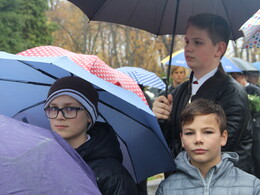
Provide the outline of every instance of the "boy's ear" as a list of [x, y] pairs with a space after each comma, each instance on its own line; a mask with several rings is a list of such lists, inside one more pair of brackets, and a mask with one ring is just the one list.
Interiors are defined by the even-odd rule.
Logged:
[[221, 141], [220, 145], [223, 146], [225, 146], [227, 142], [228, 134], [227, 130], [224, 130], [221, 136]]
[[224, 55], [223, 54], [225, 53], [227, 47], [225, 42], [220, 42], [217, 44], [217, 48], [216, 57], [220, 57]]

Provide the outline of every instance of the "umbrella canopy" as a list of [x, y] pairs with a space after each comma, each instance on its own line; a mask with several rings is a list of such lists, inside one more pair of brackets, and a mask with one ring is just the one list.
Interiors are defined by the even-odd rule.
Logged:
[[[180, 66], [184, 67], [189, 68], [186, 62], [184, 54], [184, 50], [180, 50], [176, 52], [171, 55], [173, 56], [171, 61], [171, 65]], [[224, 56], [223, 56], [221, 60], [222, 65], [226, 73], [227, 72], [241, 72], [240, 68], [232, 61], [228, 58]], [[164, 64], [169, 65], [169, 56], [168, 56], [160, 62], [162, 62]]]
[[121, 148], [124, 156], [124, 164], [135, 180], [139, 182], [150, 176], [163, 172], [175, 169], [174, 161], [165, 141], [155, 116], [149, 108], [136, 94], [115, 85], [97, 77], [77, 65], [66, 57], [31, 57], [9, 54], [4, 52], [0, 52], [0, 102], [6, 102], [0, 106], [0, 113], [20, 120], [46, 128], [50, 128], [49, 122], [43, 111], [43, 104], [50, 86], [56, 79], [66, 76], [75, 75], [80, 77], [92, 83], [97, 90], [100, 98], [98, 106], [100, 116], [98, 120], [107, 122], [113, 127], [121, 142], [122, 146]]
[[148, 86], [160, 89], [165, 89], [165, 84], [161, 79], [160, 77], [159, 77], [154, 73], [146, 70], [142, 68], [136, 67], [122, 67], [116, 69], [128, 75], [132, 78], [139, 84], [144, 86]]
[[244, 46], [246, 48], [260, 48], [260, 8], [251, 18], [244, 23], [240, 29], [241, 30], [243, 31], [245, 37], [245, 41]]
[[0, 115], [0, 141], [1, 145], [0, 150], [0, 173], [1, 171], [0, 184], [1, 194], [50, 194], [54, 195], [61, 194], [99, 194], [101, 195], [96, 184], [94, 175], [90, 169], [70, 145], [58, 135], [52, 131], [21, 122], [6, 116]]
[[260, 72], [260, 62], [256, 62], [252, 63], [254, 67], [256, 67]]
[[253, 66], [252, 63], [249, 62], [239, 58], [234, 57], [232, 58], [231, 59], [234, 64], [236, 64], [237, 68], [238, 66], [240, 70], [243, 71], [258, 71], [258, 69]]
[[109, 66], [99, 58], [95, 55], [78, 54], [64, 49], [56, 46], [41, 46], [33, 48], [32, 48], [19, 53], [17, 54], [19, 55], [26, 56], [45, 57], [66, 56], [74, 62], [93, 74], [101, 78], [118, 86], [122, 87], [135, 93], [145, 102], [146, 102], [146, 100], [144, 96], [137, 83], [130, 77], [129, 76], [117, 71]]
[[[186, 31], [186, 24], [189, 17], [201, 13], [211, 13], [219, 15], [226, 19], [230, 26], [230, 39], [233, 40], [243, 36], [243, 33], [238, 30], [244, 22], [255, 13], [260, 6], [260, 0], [250, 0], [250, 4], [247, 0], [223, 0], [149, 0], [151, 1], [143, 0], [114, 0], [110, 1], [106, 0], [87, 0], [83, 1], [73, 0], [68, 0], [80, 8], [87, 16], [90, 20], [110, 22], [113, 23], [121, 24], [145, 30], [154, 34], [159, 35], [172, 34], [173, 36], [170, 48], [170, 57], [173, 52], [174, 42], [174, 34], [184, 34]], [[168, 66], [166, 86], [165, 94], [167, 96], [170, 73], [170, 66]]]
[[[199, 13], [213, 13], [224, 17], [231, 24], [231, 39], [234, 40], [244, 35], [239, 30], [242, 24], [258, 10], [260, 6], [260, 0], [236, 0], [234, 3], [234, 0], [149, 0], [151, 1], [143, 0], [115, 0], [111, 1], [105, 0], [87, 0], [83, 1], [75, 0], [68, 0], [77, 6], [87, 15], [90, 20], [98, 21], [102, 21], [120, 24], [137, 28], [159, 35], [172, 34], [175, 20], [176, 22], [176, 34], [184, 34], [186, 30], [186, 22], [189, 16], [195, 15]], [[175, 15], [176, 11], [179, 15]]]

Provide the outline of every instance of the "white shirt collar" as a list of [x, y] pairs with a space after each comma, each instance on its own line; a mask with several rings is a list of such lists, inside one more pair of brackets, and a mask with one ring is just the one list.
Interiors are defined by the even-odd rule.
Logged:
[[[211, 77], [217, 72], [218, 67], [216, 67], [216, 68], [209, 72], [198, 80], [196, 79], [195, 75], [193, 75], [192, 86], [192, 91], [191, 95], [195, 95], [202, 84]], [[199, 83], [197, 84], [193, 84], [194, 81], [196, 81]]]

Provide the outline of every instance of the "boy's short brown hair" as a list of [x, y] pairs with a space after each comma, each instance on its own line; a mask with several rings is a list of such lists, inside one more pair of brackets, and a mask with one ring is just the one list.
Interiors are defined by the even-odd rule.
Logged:
[[218, 122], [221, 134], [223, 133], [226, 128], [226, 117], [223, 108], [219, 105], [215, 103], [212, 101], [205, 99], [196, 99], [191, 103], [186, 106], [182, 112], [180, 116], [180, 123], [182, 128], [185, 124], [189, 124], [193, 122], [195, 116], [203, 115], [214, 114], [217, 122]]

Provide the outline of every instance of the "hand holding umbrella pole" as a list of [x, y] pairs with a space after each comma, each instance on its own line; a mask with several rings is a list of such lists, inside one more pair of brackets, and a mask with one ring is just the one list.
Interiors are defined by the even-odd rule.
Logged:
[[[172, 56], [175, 40], [174, 41], [176, 30], [177, 22], [177, 18], [179, 9], [178, 9], [180, 1], [181, 0], [177, 0], [177, 4], [175, 14], [173, 26], [172, 41], [171, 40], [170, 55], [169, 64], [168, 66], [167, 73], [166, 86], [164, 95], [167, 99], [168, 94], [169, 78], [170, 78], [171, 66]], [[165, 120], [163, 119], [159, 119], [158, 122], [162, 124], [166, 123], [165, 122]], [[162, 125], [161, 128], [164, 128], [164, 125]]]

